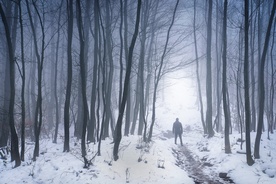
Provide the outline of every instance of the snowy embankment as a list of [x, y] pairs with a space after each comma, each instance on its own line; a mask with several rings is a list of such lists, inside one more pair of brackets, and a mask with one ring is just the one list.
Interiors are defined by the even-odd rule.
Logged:
[[[152, 143], [146, 144], [141, 141], [141, 137], [135, 136], [123, 137], [120, 148], [119, 158], [116, 162], [112, 160], [112, 139], [107, 139], [102, 142], [102, 155], [94, 158], [92, 166], [88, 169], [83, 169], [83, 162], [81, 156], [80, 143], [71, 138], [71, 151], [68, 153], [62, 153], [63, 146], [61, 138], [58, 144], [53, 144], [51, 140], [45, 139], [41, 141], [41, 153], [36, 162], [31, 161], [33, 149], [33, 144], [27, 144], [27, 148], [26, 159], [19, 168], [12, 169], [13, 163], [2, 160], [0, 162], [0, 183], [42, 183], [98, 183], [102, 184], [117, 183], [163, 183], [190, 184], [194, 183], [193, 179], [188, 176], [192, 174], [185, 167], [182, 169], [176, 165], [177, 160], [172, 150], [177, 149], [181, 150], [181, 147], [174, 145], [174, 139], [164, 133], [169, 131], [161, 131], [155, 130], [156, 134]], [[219, 173], [224, 172], [237, 184], [253, 183], [272, 184], [276, 183], [276, 135], [271, 133], [271, 140], [267, 140], [264, 133], [261, 143], [261, 159], [255, 160], [254, 166], [248, 166], [246, 162], [246, 156], [237, 152], [245, 152], [245, 143], [240, 151], [240, 142], [237, 142], [240, 134], [232, 134], [230, 137], [232, 154], [224, 154], [224, 140], [222, 135], [217, 133], [213, 138], [208, 139], [203, 136], [200, 127], [185, 124], [184, 128], [183, 141], [185, 145], [192, 153], [194, 159], [202, 163], [202, 171], [207, 175], [218, 178]], [[97, 151], [97, 145], [89, 144], [87, 147], [89, 157], [93, 158]], [[256, 136], [252, 133], [252, 146]], [[186, 160], [186, 158], [181, 159]]]
[[[71, 139], [71, 151], [68, 153], [62, 153], [63, 145], [60, 139], [58, 144], [54, 144], [49, 140], [45, 139], [41, 141], [41, 154], [34, 163], [31, 159], [33, 149], [33, 145], [27, 145], [26, 161], [18, 168], [12, 169], [13, 163], [1, 160], [0, 167], [0, 184], [11, 183], [101, 183], [99, 184], [119, 183], [193, 183], [192, 179], [188, 177], [188, 174], [175, 165], [176, 160], [172, 154], [171, 149], [173, 145], [173, 141], [169, 140], [162, 140], [156, 135], [153, 142], [149, 144], [142, 143], [140, 137], [136, 136], [131, 136], [127, 137], [123, 137], [120, 147], [119, 160], [115, 162], [112, 159], [112, 150], [113, 144], [109, 144], [113, 141], [109, 139], [102, 141], [102, 156], [96, 156], [93, 161], [93, 165], [88, 169], [83, 169], [83, 162], [81, 156], [80, 143]], [[97, 145], [89, 144], [87, 148], [89, 157], [93, 158], [97, 150]]]
[[[234, 133], [230, 135], [230, 139], [232, 154], [224, 154], [224, 139], [222, 134], [216, 133], [214, 137], [209, 139], [195, 132], [200, 132], [201, 128], [199, 127], [187, 125], [185, 128], [186, 129], [184, 134], [183, 141], [186, 146], [193, 152], [196, 159], [201, 161], [204, 166], [205, 164], [204, 171], [205, 173], [211, 176], [217, 176], [221, 173], [226, 173], [235, 183], [240, 184], [254, 183], [269, 184], [276, 184], [276, 134], [270, 134], [270, 140], [267, 139], [267, 132], [264, 132], [262, 136], [260, 150], [261, 159], [255, 159], [255, 164], [252, 166], [248, 166], [246, 162], [245, 148], [245, 142], [244, 142], [241, 150], [240, 146], [241, 142], [239, 141], [240, 137], [240, 134]], [[252, 154], [254, 151], [254, 143], [256, 134], [252, 132], [251, 135], [251, 148]]]

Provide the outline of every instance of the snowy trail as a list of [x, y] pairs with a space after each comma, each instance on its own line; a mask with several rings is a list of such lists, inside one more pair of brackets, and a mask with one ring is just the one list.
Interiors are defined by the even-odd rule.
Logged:
[[204, 173], [203, 169], [205, 168], [203, 167], [208, 167], [208, 165], [203, 163], [203, 162], [197, 160], [193, 157], [193, 153], [184, 145], [183, 146], [179, 146], [179, 147], [175, 149], [174, 147], [172, 150], [174, 155], [177, 159], [177, 161], [176, 165], [182, 169], [187, 171], [188, 172], [190, 177], [194, 179], [195, 183], [199, 184], [204, 183], [221, 184], [226, 183], [219, 180], [221, 180], [218, 176], [212, 175], [210, 176]]
[[[176, 146], [172, 148], [172, 153], [176, 159], [176, 165], [180, 168], [184, 170], [188, 173], [189, 177], [193, 179], [196, 184], [220, 184], [231, 183], [231, 182], [223, 180], [223, 179], [219, 177], [219, 173], [216, 173], [208, 174], [204, 172], [204, 168], [208, 167], [212, 167], [213, 165], [207, 162], [204, 162], [204, 160], [201, 160], [194, 157], [195, 154], [184, 144], [183, 146]], [[163, 132], [163, 136], [167, 138], [171, 139], [175, 136], [169, 131], [165, 132]]]

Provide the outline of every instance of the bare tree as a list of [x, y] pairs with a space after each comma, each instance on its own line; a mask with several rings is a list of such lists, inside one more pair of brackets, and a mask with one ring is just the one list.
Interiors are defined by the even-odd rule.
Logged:
[[25, 74], [26, 76], [25, 67], [24, 42], [24, 33], [22, 15], [22, 9], [21, 4], [22, 0], [19, 0], [18, 4], [19, 8], [19, 17], [20, 27], [21, 45], [21, 54], [22, 70], [21, 74], [22, 80], [21, 99], [21, 109], [22, 107], [21, 116], [21, 160], [24, 161], [25, 149]]
[[245, 119], [246, 131], [245, 129], [246, 135], [246, 150], [247, 164], [250, 166], [254, 164], [254, 162], [251, 155], [251, 150], [250, 131], [250, 126], [251, 122], [250, 109], [249, 89], [249, 74], [248, 67], [249, 69], [248, 62], [249, 64], [248, 53], [249, 48], [248, 46], [249, 40], [248, 42], [249, 16], [249, 1], [247, 0], [245, 0], [244, 10], [245, 12], [245, 18], [244, 23], [245, 21], [244, 36], [245, 45], [244, 52], [244, 87], [245, 107]]
[[195, 51], [196, 61], [196, 73], [197, 79], [198, 93], [200, 106], [201, 120], [202, 125], [204, 132], [204, 134], [207, 134], [207, 130], [204, 118], [203, 106], [202, 97], [201, 86], [199, 72], [199, 65], [198, 48], [197, 44], [196, 29], [196, 4], [197, 0], [194, 0], [194, 16], [193, 27], [193, 31]]
[[9, 59], [10, 65], [9, 69], [10, 79], [10, 89], [11, 95], [10, 93], [9, 113], [9, 123], [11, 134], [11, 160], [14, 161], [15, 159], [15, 167], [16, 167], [20, 166], [21, 162], [19, 153], [18, 138], [15, 128], [14, 119], [14, 113], [15, 93], [15, 61], [13, 48], [11, 38], [11, 36], [8, 24], [7, 19], [2, 7], [2, 5], [0, 2], [0, 14], [5, 28], [6, 38], [8, 46]]
[[39, 24], [42, 32], [41, 49], [40, 54], [37, 42], [37, 36], [35, 31], [35, 27], [33, 21], [31, 12], [28, 0], [26, 0], [27, 8], [31, 26], [34, 38], [35, 53], [37, 61], [37, 68], [38, 74], [37, 89], [38, 93], [37, 94], [37, 99], [35, 113], [34, 127], [35, 139], [35, 146], [34, 150], [33, 159], [34, 161], [39, 155], [39, 148], [40, 144], [39, 143], [39, 139], [41, 131], [42, 121], [42, 73], [44, 60], [45, 42], [45, 34], [43, 20], [44, 22], [44, 13], [42, 18], [41, 15], [37, 7], [36, 2], [32, 1], [34, 8], [39, 20]]
[[206, 124], [208, 132], [208, 137], [213, 137], [214, 133], [214, 131], [212, 127], [212, 69], [211, 50], [212, 31], [212, 8], [213, 4], [212, 0], [208, 0], [208, 13], [207, 32], [207, 53], [206, 74], [207, 72], [206, 81], [206, 91], [207, 103], [206, 120]]
[[270, 34], [275, 13], [276, 5], [276, 1], [274, 1], [270, 16], [269, 21], [269, 22], [266, 34], [264, 46], [261, 58], [261, 62], [260, 69], [258, 74], [259, 84], [259, 106], [258, 119], [257, 132], [255, 142], [254, 153], [254, 157], [257, 159], [261, 158], [260, 157], [259, 151], [260, 147], [260, 143], [263, 125], [264, 104], [265, 98], [264, 79], [264, 70], [267, 52], [270, 38]]
[[132, 65], [133, 55], [134, 48], [138, 34], [140, 18], [141, 6], [141, 0], [138, 0], [137, 11], [135, 26], [135, 29], [129, 49], [128, 58], [128, 60], [126, 72], [124, 84], [124, 88], [122, 96], [122, 102], [120, 103], [119, 114], [114, 134], [114, 141], [113, 156], [115, 161], [119, 159], [118, 153], [119, 149], [120, 142], [122, 137], [122, 133], [121, 132], [123, 116], [127, 99], [128, 93], [129, 84], [130, 80], [131, 69]]
[[57, 83], [58, 77], [57, 79], [58, 71], [58, 64], [59, 58], [58, 60], [59, 54], [60, 36], [60, 24], [61, 18], [62, 8], [61, 8], [63, 4], [63, 0], [62, 0], [60, 4], [60, 9], [58, 19], [58, 24], [57, 37], [56, 50], [55, 61], [54, 78], [54, 87], [53, 85], [54, 90], [55, 108], [56, 112], [56, 116], [55, 131], [54, 136], [53, 143], [57, 143], [57, 136], [59, 128], [59, 120], [60, 122], [59, 113], [59, 102], [57, 90]]
[[72, 45], [73, 25], [73, 0], [67, 0], [67, 8], [68, 24], [68, 28], [67, 32], [68, 36], [67, 53], [68, 66], [67, 71], [67, 80], [66, 95], [64, 111], [64, 147], [63, 151], [65, 152], [69, 152], [70, 151], [69, 140], [69, 131], [70, 115], [70, 111], [69, 113], [70, 107], [71, 90], [72, 82]]
[[223, 106], [225, 118], [225, 132], [224, 136], [225, 142], [225, 153], [231, 153], [231, 150], [229, 136], [229, 129], [230, 121], [229, 121], [231, 117], [230, 116], [227, 106], [229, 106], [229, 101], [228, 101], [226, 92], [227, 90], [227, 49], [227, 11], [228, 1], [226, 0], [224, 0], [224, 7], [223, 26], [223, 36], [222, 34], [223, 42], [223, 51], [222, 55], [223, 63], [223, 70], [222, 75], [223, 73], [222, 80], [222, 84], [223, 102]]
[[80, 48], [80, 66], [81, 82], [82, 100], [84, 109], [82, 113], [83, 113], [83, 123], [81, 140], [81, 144], [82, 156], [84, 160], [84, 168], [88, 168], [90, 163], [88, 161], [86, 157], [86, 147], [85, 143], [86, 139], [86, 133], [88, 116], [89, 112], [88, 109], [86, 91], [86, 72], [84, 56], [84, 38], [85, 40], [83, 33], [83, 25], [81, 9], [80, 0], [77, 0], [76, 2], [77, 16], [77, 25], [79, 34]]
[[179, 2], [179, 0], [177, 0], [177, 1], [174, 8], [173, 15], [170, 25], [167, 31], [166, 38], [166, 40], [163, 52], [162, 53], [160, 64], [157, 65], [159, 66], [155, 68], [155, 72], [154, 87], [153, 97], [152, 108], [152, 115], [150, 128], [149, 132], [148, 139], [147, 141], [151, 141], [152, 136], [153, 128], [155, 122], [156, 110], [156, 105], [157, 93], [158, 85], [161, 79], [163, 69], [164, 61], [167, 51], [168, 44], [169, 42], [170, 34], [173, 24], [174, 26], [175, 17], [177, 9]]

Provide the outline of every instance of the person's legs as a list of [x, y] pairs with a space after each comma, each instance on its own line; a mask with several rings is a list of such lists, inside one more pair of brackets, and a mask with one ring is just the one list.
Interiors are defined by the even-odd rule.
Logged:
[[182, 138], [182, 134], [179, 134], [181, 145], [182, 147], [183, 145]]
[[177, 144], [177, 135], [179, 134], [175, 133], [175, 144]]

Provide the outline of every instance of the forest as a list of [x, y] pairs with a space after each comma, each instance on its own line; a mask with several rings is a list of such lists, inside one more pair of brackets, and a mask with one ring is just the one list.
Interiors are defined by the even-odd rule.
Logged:
[[[162, 99], [172, 95], [163, 91], [170, 86], [169, 77], [180, 73], [185, 75], [176, 80], [191, 80], [196, 98], [193, 108], [199, 112], [193, 123], [198, 124], [202, 136], [210, 140], [218, 134], [222, 135], [224, 154], [233, 154], [231, 136], [236, 132], [239, 137], [241, 150], [245, 145], [244, 160], [248, 166], [252, 166], [262, 158], [262, 140], [274, 141], [272, 137], [276, 127], [276, 109], [274, 108], [276, 79], [276, 54], [274, 46], [276, 34], [276, 20], [275, 15], [276, 1], [269, 0], [115, 0], [0, 0], [0, 150], [8, 155], [1, 153], [1, 159], [9, 159], [14, 169], [28, 162], [30, 151], [32, 163], [37, 161], [43, 153], [43, 142], [47, 140], [63, 146], [59, 152], [68, 153], [73, 152], [72, 145], [79, 146], [78, 158], [82, 159], [82, 167], [88, 169], [93, 167], [93, 162], [106, 151], [105, 141], [108, 140], [112, 148], [111, 160], [115, 162], [120, 160], [120, 152], [125, 147], [120, 143], [127, 137], [138, 136], [142, 145], [155, 144], [161, 113], [158, 109], [163, 102]], [[174, 98], [186, 98], [185, 89]], [[96, 150], [90, 154], [92, 144]]]

